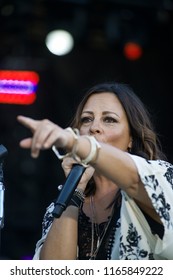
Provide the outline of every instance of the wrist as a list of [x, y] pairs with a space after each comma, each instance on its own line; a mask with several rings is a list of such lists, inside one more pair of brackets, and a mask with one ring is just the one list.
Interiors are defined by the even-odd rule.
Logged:
[[82, 208], [85, 198], [85, 196], [83, 190], [77, 188], [74, 193], [67, 207], [72, 206], [74, 206], [78, 208]]
[[[73, 158], [80, 164], [86, 167], [91, 163], [89, 162], [94, 162], [97, 160], [100, 148], [101, 148], [100, 143], [96, 140], [94, 136], [82, 135], [79, 139], [79, 142], [78, 139], [77, 139], [72, 149], [71, 153]], [[84, 146], [85, 148], [85, 149], [83, 148]], [[88, 151], [89, 149], [89, 153]]]
[[85, 190], [87, 185], [86, 183], [79, 183], [77, 189], [83, 192], [83, 194]]
[[[58, 158], [62, 160], [64, 158], [69, 156], [73, 157], [76, 162], [86, 167], [91, 163], [89, 162], [94, 162], [96, 161], [98, 157], [99, 151], [101, 147], [99, 143], [95, 138], [94, 136], [82, 135], [84, 136], [79, 137], [79, 133], [78, 129], [73, 129], [69, 127], [65, 129], [69, 136], [70, 134], [70, 139], [65, 139], [65, 143], [64, 146], [68, 153], [61, 155], [55, 145], [52, 146], [52, 149]], [[83, 146], [85, 147], [84, 152], [83, 150]], [[88, 154], [88, 150], [89, 148], [89, 152]], [[79, 148], [82, 147], [82, 149]]]
[[64, 154], [60, 154], [57, 147], [56, 148], [56, 144], [52, 146], [52, 149], [55, 154], [60, 160], [64, 159], [64, 158], [72, 155], [71, 152], [71, 151], [76, 143], [78, 139], [79, 132], [78, 129], [73, 129], [69, 127], [65, 129], [64, 129], [66, 136], [64, 136], [61, 142], [63, 143], [63, 147], [62, 145], [61, 148], [66, 150], [68, 152]]
[[73, 148], [73, 147], [78, 139], [79, 132], [77, 131], [79, 130], [75, 130], [75, 131], [69, 127], [65, 129], [66, 132], [68, 136], [68, 139], [66, 145], [66, 150], [69, 152], [71, 152]]

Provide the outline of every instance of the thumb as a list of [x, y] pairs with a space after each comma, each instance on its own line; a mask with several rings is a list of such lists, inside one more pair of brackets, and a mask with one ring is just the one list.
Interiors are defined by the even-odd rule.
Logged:
[[32, 144], [32, 138], [28, 138], [21, 140], [19, 144], [21, 148], [27, 149], [31, 148]]

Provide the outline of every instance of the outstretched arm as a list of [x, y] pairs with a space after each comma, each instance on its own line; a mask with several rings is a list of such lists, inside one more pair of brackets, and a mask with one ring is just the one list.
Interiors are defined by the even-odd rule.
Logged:
[[[143, 208], [148, 208], [149, 210], [153, 208], [151, 202], [141, 181], [140, 180], [136, 166], [132, 158], [125, 152], [117, 148], [104, 143], [100, 143], [101, 147], [98, 152], [96, 159], [95, 157], [90, 161], [90, 165], [94, 167], [96, 171], [100, 173], [104, 176], [111, 180], [116, 184], [130, 196], [140, 203], [144, 204]], [[51, 148], [53, 144], [58, 148], [64, 148], [68, 151], [71, 151], [74, 145], [76, 145], [75, 149], [76, 153], [79, 158], [83, 159], [87, 157], [90, 151], [91, 147], [90, 143], [85, 136], [79, 136], [77, 142], [74, 138], [72, 134], [67, 130], [62, 128], [48, 120], [37, 121], [23, 116], [18, 116], [18, 121], [26, 127], [30, 129], [33, 134], [33, 138], [25, 139], [20, 142], [20, 146], [24, 148], [31, 148], [31, 155], [34, 157], [38, 157], [41, 150]]]

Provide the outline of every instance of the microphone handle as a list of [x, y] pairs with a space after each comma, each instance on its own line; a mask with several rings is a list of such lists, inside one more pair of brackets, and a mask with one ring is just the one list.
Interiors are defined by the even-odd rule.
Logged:
[[73, 194], [84, 172], [86, 168], [83, 166], [79, 164], [74, 164], [69, 174], [57, 199], [55, 203], [55, 207], [52, 213], [55, 218], [59, 218], [64, 210], [65, 210], [70, 201]]

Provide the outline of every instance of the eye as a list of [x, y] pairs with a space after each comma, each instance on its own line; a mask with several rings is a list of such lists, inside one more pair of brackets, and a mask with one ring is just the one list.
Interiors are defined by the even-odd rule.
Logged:
[[80, 121], [83, 125], [83, 123], [88, 123], [92, 121], [92, 118], [90, 117], [84, 116], [86, 117], [82, 117]]
[[118, 121], [114, 118], [109, 116], [107, 116], [104, 118], [104, 122], [109, 123], [115, 123]]

